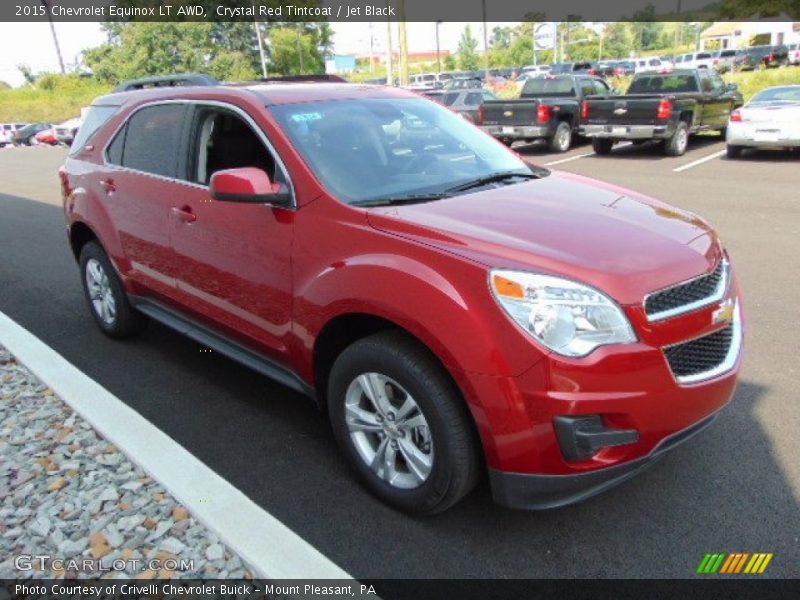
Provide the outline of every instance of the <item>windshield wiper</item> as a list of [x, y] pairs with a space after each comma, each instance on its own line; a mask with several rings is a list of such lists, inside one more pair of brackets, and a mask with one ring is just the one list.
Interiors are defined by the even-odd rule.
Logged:
[[541, 176], [531, 172], [508, 171], [505, 171], [478, 178], [451, 188], [446, 191], [449, 193], [460, 192], [490, 184], [516, 178], [531, 179], [539, 179]]
[[350, 203], [354, 206], [366, 207], [398, 205], [420, 203], [438, 200], [449, 197], [452, 194], [446, 193], [429, 193], [425, 194], [412, 194], [397, 196], [391, 196], [368, 199]]

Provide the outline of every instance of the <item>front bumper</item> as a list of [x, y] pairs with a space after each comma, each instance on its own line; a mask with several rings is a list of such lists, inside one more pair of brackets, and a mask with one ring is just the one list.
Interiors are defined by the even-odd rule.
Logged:
[[487, 133], [497, 138], [504, 139], [518, 140], [527, 139], [539, 139], [548, 137], [551, 135], [547, 126], [526, 126], [515, 125], [511, 126], [489, 125], [485, 125], [480, 127]]
[[608, 138], [618, 140], [661, 139], [670, 137], [674, 131], [667, 125], [584, 125], [579, 130], [579, 134], [585, 137], [594, 138]]
[[647, 456], [625, 463], [590, 472], [568, 475], [551, 475], [504, 472], [490, 469], [489, 474], [494, 502], [511, 509], [542, 510], [558, 508], [582, 501], [614, 487], [631, 478], [650, 467], [663, 457], [668, 451], [705, 429], [717, 418], [716, 412], [697, 423], [665, 439]]
[[[515, 377], [498, 377], [470, 374], [462, 385], [480, 431], [496, 502], [512, 507], [540, 509], [565, 505], [595, 495], [635, 475], [681, 441], [703, 428], [732, 398], [742, 359], [745, 324], [738, 284], [734, 275], [724, 296], [703, 307], [655, 321], [649, 320], [643, 305], [624, 307], [641, 339], [631, 344], [602, 346], [582, 359], [551, 355]], [[720, 360], [694, 375], [684, 376], [674, 371], [666, 350], [713, 336], [730, 327], [730, 342]], [[563, 422], [583, 422], [578, 431], [563, 430]], [[675, 369], [685, 366], [678, 360]]]

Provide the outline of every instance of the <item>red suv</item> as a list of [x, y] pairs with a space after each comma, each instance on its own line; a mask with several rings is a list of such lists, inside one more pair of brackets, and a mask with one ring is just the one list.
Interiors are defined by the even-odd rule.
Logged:
[[223, 86], [202, 80], [191, 85], [111, 93], [94, 101], [61, 173], [67, 232], [94, 320], [107, 335], [123, 339], [152, 318], [314, 399], [329, 415], [335, 437], [356, 473], [373, 493], [398, 508], [417, 513], [441, 512], [465, 496], [487, 470], [496, 502], [516, 508], [551, 508], [584, 499], [636, 474], [671, 448], [707, 426], [732, 396], [741, 359], [743, 325], [740, 295], [728, 256], [713, 229], [698, 217], [632, 191], [579, 176], [536, 168], [459, 116], [429, 100], [401, 89], [341, 83], [281, 82]]

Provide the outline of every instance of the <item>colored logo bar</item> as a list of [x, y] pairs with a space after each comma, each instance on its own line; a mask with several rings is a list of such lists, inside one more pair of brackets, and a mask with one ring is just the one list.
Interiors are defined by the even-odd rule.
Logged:
[[718, 573], [723, 574], [760, 574], [764, 572], [773, 556], [773, 553], [753, 553], [740, 552], [736, 553], [706, 553], [696, 571], [699, 574], [714, 574]]

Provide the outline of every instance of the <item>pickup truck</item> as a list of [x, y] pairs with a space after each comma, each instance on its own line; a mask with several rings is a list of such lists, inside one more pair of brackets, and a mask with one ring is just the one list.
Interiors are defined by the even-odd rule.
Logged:
[[586, 74], [551, 75], [526, 80], [518, 100], [484, 101], [480, 122], [484, 130], [509, 146], [515, 141], [547, 140], [549, 149], [554, 152], [566, 152], [571, 146], [573, 137], [581, 124], [580, 108], [582, 99], [590, 95], [607, 95], [613, 93], [608, 84], [601, 78]]
[[581, 126], [578, 133], [592, 139], [594, 151], [598, 154], [608, 154], [616, 141], [630, 140], [638, 143], [650, 140], [663, 140], [665, 154], [672, 156], [684, 155], [691, 134], [703, 131], [719, 131], [724, 135], [730, 113], [744, 103], [736, 84], [726, 84], [717, 73], [709, 69], [690, 69], [661, 74], [645, 73], [635, 75], [625, 96], [594, 96], [585, 99], [581, 106]]

